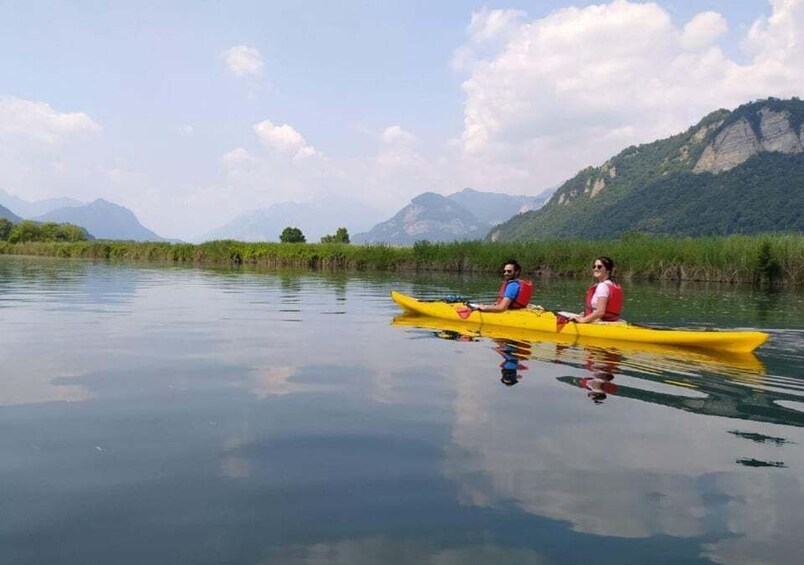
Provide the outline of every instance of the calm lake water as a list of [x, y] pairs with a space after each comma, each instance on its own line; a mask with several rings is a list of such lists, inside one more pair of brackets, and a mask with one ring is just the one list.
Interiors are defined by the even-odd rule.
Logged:
[[[0, 564], [153, 564], [588, 563], [799, 563], [804, 492], [804, 295], [801, 291], [768, 292], [726, 285], [626, 285], [628, 320], [672, 325], [763, 328], [772, 335], [756, 356], [720, 357], [709, 354], [461, 335], [451, 331], [391, 324], [398, 310], [388, 297], [391, 289], [430, 298], [457, 294], [490, 301], [499, 283], [492, 277], [368, 275], [143, 267], [0, 256]], [[578, 309], [587, 281], [539, 281], [534, 301], [553, 308]]]

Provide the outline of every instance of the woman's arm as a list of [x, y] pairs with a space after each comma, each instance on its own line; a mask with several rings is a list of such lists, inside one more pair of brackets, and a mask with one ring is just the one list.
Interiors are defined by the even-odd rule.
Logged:
[[599, 297], [597, 301], [596, 307], [594, 311], [587, 316], [583, 316], [579, 315], [574, 318], [574, 321], [578, 323], [590, 323], [596, 321], [600, 319], [605, 315], [608, 298], [606, 297]]

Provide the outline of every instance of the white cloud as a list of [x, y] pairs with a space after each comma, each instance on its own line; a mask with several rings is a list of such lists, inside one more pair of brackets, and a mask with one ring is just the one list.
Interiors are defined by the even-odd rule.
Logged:
[[[751, 28], [745, 43], [746, 51], [755, 56], [754, 61], [755, 66], [760, 65], [787, 64], [796, 61], [800, 63], [804, 48], [804, 0], [771, 0], [773, 11], [771, 17], [758, 19]], [[800, 72], [801, 66], [798, 64], [791, 68]], [[799, 82], [799, 91], [802, 86]]]
[[417, 139], [415, 135], [398, 125], [387, 127], [382, 133], [381, 138], [381, 145], [378, 157], [377, 162], [381, 169], [388, 169], [393, 170], [393, 174], [399, 174], [399, 168], [420, 168], [423, 164], [423, 157], [416, 151], [415, 146]]
[[469, 39], [467, 43], [457, 49], [452, 60], [452, 67], [457, 70], [465, 70], [472, 66], [473, 61], [481, 57], [489, 50], [511, 39], [520, 29], [521, 22], [526, 16], [525, 12], [517, 10], [491, 10], [484, 7], [480, 11], [473, 13], [470, 24], [468, 27]]
[[280, 153], [292, 155], [293, 159], [298, 160], [305, 159], [311, 157], [320, 156], [320, 153], [311, 145], [306, 142], [300, 133], [291, 126], [287, 124], [279, 126], [274, 124], [269, 120], [265, 120], [253, 126], [253, 129], [260, 139], [263, 144], [270, 149]]
[[77, 134], [92, 133], [100, 131], [100, 126], [86, 114], [81, 112], [59, 112], [47, 103], [6, 96], [0, 98], [0, 135], [4, 139], [30, 140], [47, 144], [53, 144]]
[[[325, 195], [340, 183], [333, 181], [334, 174], [320, 152], [310, 145], [298, 131], [289, 124], [277, 125], [267, 119], [251, 126], [256, 139], [244, 140], [246, 143], [227, 152], [221, 158], [223, 179], [197, 190], [186, 200], [186, 206], [205, 216], [213, 215], [228, 219], [240, 213], [282, 202], [306, 202]], [[206, 231], [215, 226], [207, 226]]]
[[[444, 187], [443, 178], [438, 178], [439, 166], [424, 158], [417, 150], [418, 139], [415, 134], [399, 125], [392, 125], [371, 134], [377, 141], [377, 154], [349, 159], [327, 159], [290, 125], [276, 125], [269, 119], [254, 125], [252, 129], [264, 150], [250, 147], [247, 143], [226, 153], [221, 160], [225, 177], [222, 183], [198, 191], [187, 203], [187, 208], [209, 211], [214, 210], [221, 216], [232, 217], [245, 211], [281, 202], [329, 202], [328, 206], [339, 209], [344, 222], [351, 226], [361, 225], [360, 231], [384, 219], [384, 215], [393, 213], [410, 198], [425, 190]], [[373, 209], [372, 221], [367, 226], [364, 212], [359, 219], [352, 216], [368, 209]]]
[[[646, 142], [681, 131], [711, 111], [721, 107], [731, 108], [759, 97], [800, 95], [804, 87], [804, 0], [773, 0], [773, 16], [756, 22], [745, 39], [745, 47], [751, 59], [745, 65], [730, 59], [716, 43], [729, 29], [724, 17], [714, 12], [699, 13], [683, 26], [675, 26], [668, 12], [658, 4], [619, 0], [583, 8], [570, 7], [558, 10], [541, 19], [527, 21], [483, 11], [473, 17], [466, 43], [455, 51], [461, 67], [469, 73], [463, 85], [465, 95], [464, 126], [460, 140], [465, 185], [493, 184], [508, 189], [539, 189], [564, 180], [586, 165], [598, 164], [630, 144]], [[492, 53], [484, 53], [475, 46], [501, 34], [505, 39]]]
[[252, 77], [259, 77], [263, 74], [264, 65], [261, 54], [258, 49], [244, 45], [239, 45], [226, 50], [222, 55], [227, 66], [232, 73], [239, 78]]
[[520, 21], [526, 16], [525, 12], [518, 10], [490, 10], [484, 7], [480, 11], [473, 14], [469, 28], [470, 35], [477, 42], [500, 40], [499, 39], [508, 37], [518, 26]]
[[82, 200], [89, 199], [91, 187], [101, 185], [100, 179], [104, 177], [100, 165], [105, 149], [98, 134], [101, 130], [100, 125], [84, 112], [64, 112], [56, 109], [46, 102], [29, 100], [11, 96], [1, 96], [0, 102], [0, 187], [30, 201], [48, 197], [69, 196]]
[[246, 163], [252, 162], [254, 159], [246, 149], [242, 147], [239, 147], [230, 151], [223, 156], [222, 161], [227, 168], [231, 168], [239, 166]]
[[728, 25], [725, 19], [721, 14], [711, 11], [696, 14], [684, 27], [681, 38], [681, 42], [684, 47], [688, 49], [697, 49], [709, 45], [728, 31]]
[[416, 140], [416, 136], [398, 125], [394, 125], [386, 128], [383, 132], [381, 138], [382, 142], [389, 145], [396, 144], [401, 144], [408, 145], [413, 144]]

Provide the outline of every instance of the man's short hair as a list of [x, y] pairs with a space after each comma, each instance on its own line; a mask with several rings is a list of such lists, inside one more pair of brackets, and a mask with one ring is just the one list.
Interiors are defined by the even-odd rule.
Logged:
[[514, 259], [510, 259], [506, 261], [505, 261], [501, 267], [501, 271], [505, 266], [511, 264], [514, 268], [514, 272], [517, 273], [521, 273], [521, 267], [518, 262]]

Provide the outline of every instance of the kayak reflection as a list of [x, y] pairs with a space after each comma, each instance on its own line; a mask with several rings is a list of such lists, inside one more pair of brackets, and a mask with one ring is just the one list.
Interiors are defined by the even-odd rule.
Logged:
[[[521, 365], [525, 359], [566, 365], [586, 372], [583, 376], [558, 376], [558, 381], [584, 389], [595, 403], [600, 403], [610, 395], [663, 405], [694, 413], [798, 426], [804, 426], [804, 413], [795, 407], [800, 403], [800, 391], [783, 378], [767, 375], [764, 364], [753, 354], [739, 354], [688, 349], [647, 344], [637, 344], [579, 337], [570, 338], [526, 330], [515, 330], [462, 322], [458, 323], [422, 316], [401, 315], [393, 319], [393, 325], [448, 331], [465, 339], [476, 340], [486, 338], [493, 340], [497, 351], [504, 359], [501, 369]], [[510, 386], [520, 381], [522, 369], [518, 369], [515, 381], [510, 370], [503, 374]]]
[[739, 353], [711, 350], [700, 350], [664, 345], [631, 342], [543, 332], [514, 328], [505, 328], [464, 321], [452, 321], [427, 316], [403, 314], [393, 318], [392, 325], [424, 328], [467, 338], [484, 338], [531, 343], [531, 357], [548, 362], [558, 362], [580, 367], [587, 363], [590, 350], [603, 352], [610, 351], [628, 355], [629, 365], [649, 373], [674, 372], [685, 372], [694, 367], [749, 382], [757, 382], [765, 373], [765, 365], [752, 353]]

